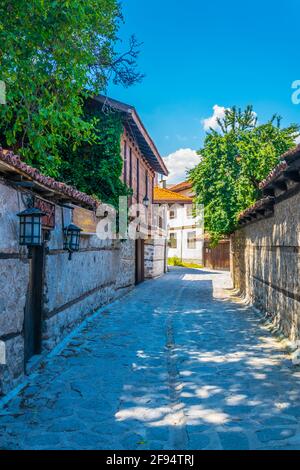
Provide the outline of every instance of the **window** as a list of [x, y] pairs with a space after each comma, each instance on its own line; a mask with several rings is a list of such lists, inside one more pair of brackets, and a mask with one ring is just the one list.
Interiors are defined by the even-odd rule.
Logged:
[[176, 249], [177, 249], [177, 234], [175, 233], [170, 233], [169, 246], [169, 248]]
[[158, 216], [158, 225], [160, 229], [162, 229], [166, 230], [167, 226], [166, 214], [160, 213]]
[[161, 229], [167, 229], [167, 213], [166, 208], [165, 206], [161, 206], [159, 207], [158, 208], [157, 215], [158, 227]]
[[190, 249], [196, 249], [196, 232], [194, 231], [192, 232], [188, 232], [187, 237], [187, 248]]
[[146, 169], [145, 172], [145, 183], [146, 193], [145, 195], [148, 199], [148, 173]]
[[191, 204], [189, 205], [187, 205], [186, 208], [186, 212], [187, 216], [189, 219], [193, 218], [193, 205]]
[[137, 196], [137, 203], [139, 203], [140, 202], [140, 198], [139, 194], [140, 190], [140, 163], [138, 158], [137, 160], [136, 174], [137, 182], [137, 193], [136, 198]]
[[133, 185], [133, 181], [132, 166], [132, 149], [130, 146], [129, 157], [129, 185], [131, 189]]
[[176, 211], [177, 210], [174, 209], [170, 210], [169, 215], [171, 220], [172, 219], [176, 219]]

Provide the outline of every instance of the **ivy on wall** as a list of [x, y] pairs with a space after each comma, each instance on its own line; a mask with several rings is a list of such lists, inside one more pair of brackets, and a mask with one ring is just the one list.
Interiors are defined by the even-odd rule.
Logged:
[[91, 195], [102, 201], [118, 207], [119, 200], [119, 196], [130, 195], [130, 190], [121, 180], [123, 161], [121, 154], [121, 138], [123, 131], [123, 126], [120, 114], [116, 112], [107, 115], [103, 113], [100, 107], [94, 107], [86, 104], [85, 115], [87, 122], [93, 123], [94, 131], [93, 141], [86, 142], [74, 150], [70, 147], [68, 151], [64, 152], [62, 162], [60, 174], [60, 179], [74, 186], [79, 190]]

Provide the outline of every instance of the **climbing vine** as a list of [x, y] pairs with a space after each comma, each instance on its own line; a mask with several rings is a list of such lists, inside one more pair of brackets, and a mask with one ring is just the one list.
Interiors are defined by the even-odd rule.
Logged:
[[123, 195], [127, 195], [131, 192], [121, 180], [123, 160], [121, 156], [121, 136], [123, 132], [123, 124], [119, 113], [104, 114], [101, 108], [95, 108], [91, 105], [87, 105], [85, 111], [85, 118], [87, 122], [93, 123], [94, 133], [93, 141], [88, 141], [80, 146], [74, 151], [70, 148], [63, 156], [60, 178], [64, 181], [82, 191], [94, 196], [100, 200], [118, 207], [119, 196]]

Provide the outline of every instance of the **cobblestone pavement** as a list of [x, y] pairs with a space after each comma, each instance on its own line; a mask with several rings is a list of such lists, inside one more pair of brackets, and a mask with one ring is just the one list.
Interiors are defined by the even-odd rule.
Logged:
[[108, 306], [79, 332], [61, 352], [47, 360], [36, 376], [31, 377], [26, 388], [0, 411], [0, 449], [149, 449], [153, 450], [174, 449], [289, 449], [300, 448], [300, 374], [287, 357], [279, 342], [273, 338], [251, 309], [229, 300], [222, 289], [229, 286], [229, 274], [209, 271], [188, 270], [177, 268], [159, 280], [146, 282], [120, 301]]

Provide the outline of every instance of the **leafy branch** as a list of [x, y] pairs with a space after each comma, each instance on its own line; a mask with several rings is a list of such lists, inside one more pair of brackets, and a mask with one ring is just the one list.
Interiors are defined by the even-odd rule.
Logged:
[[275, 114], [266, 124], [258, 124], [258, 120], [252, 106], [248, 106], [244, 111], [236, 107], [226, 110], [224, 118], [218, 121], [221, 132], [212, 131], [207, 134], [203, 148], [198, 152], [201, 156], [201, 161], [189, 174], [195, 190], [197, 201], [205, 206], [205, 228], [210, 234], [212, 239], [216, 244], [222, 236], [227, 235], [236, 228], [238, 214], [254, 203], [261, 195], [259, 184], [279, 161], [279, 156], [295, 145], [295, 140], [299, 135], [299, 126], [294, 124], [285, 128], [281, 128], [281, 117]]

